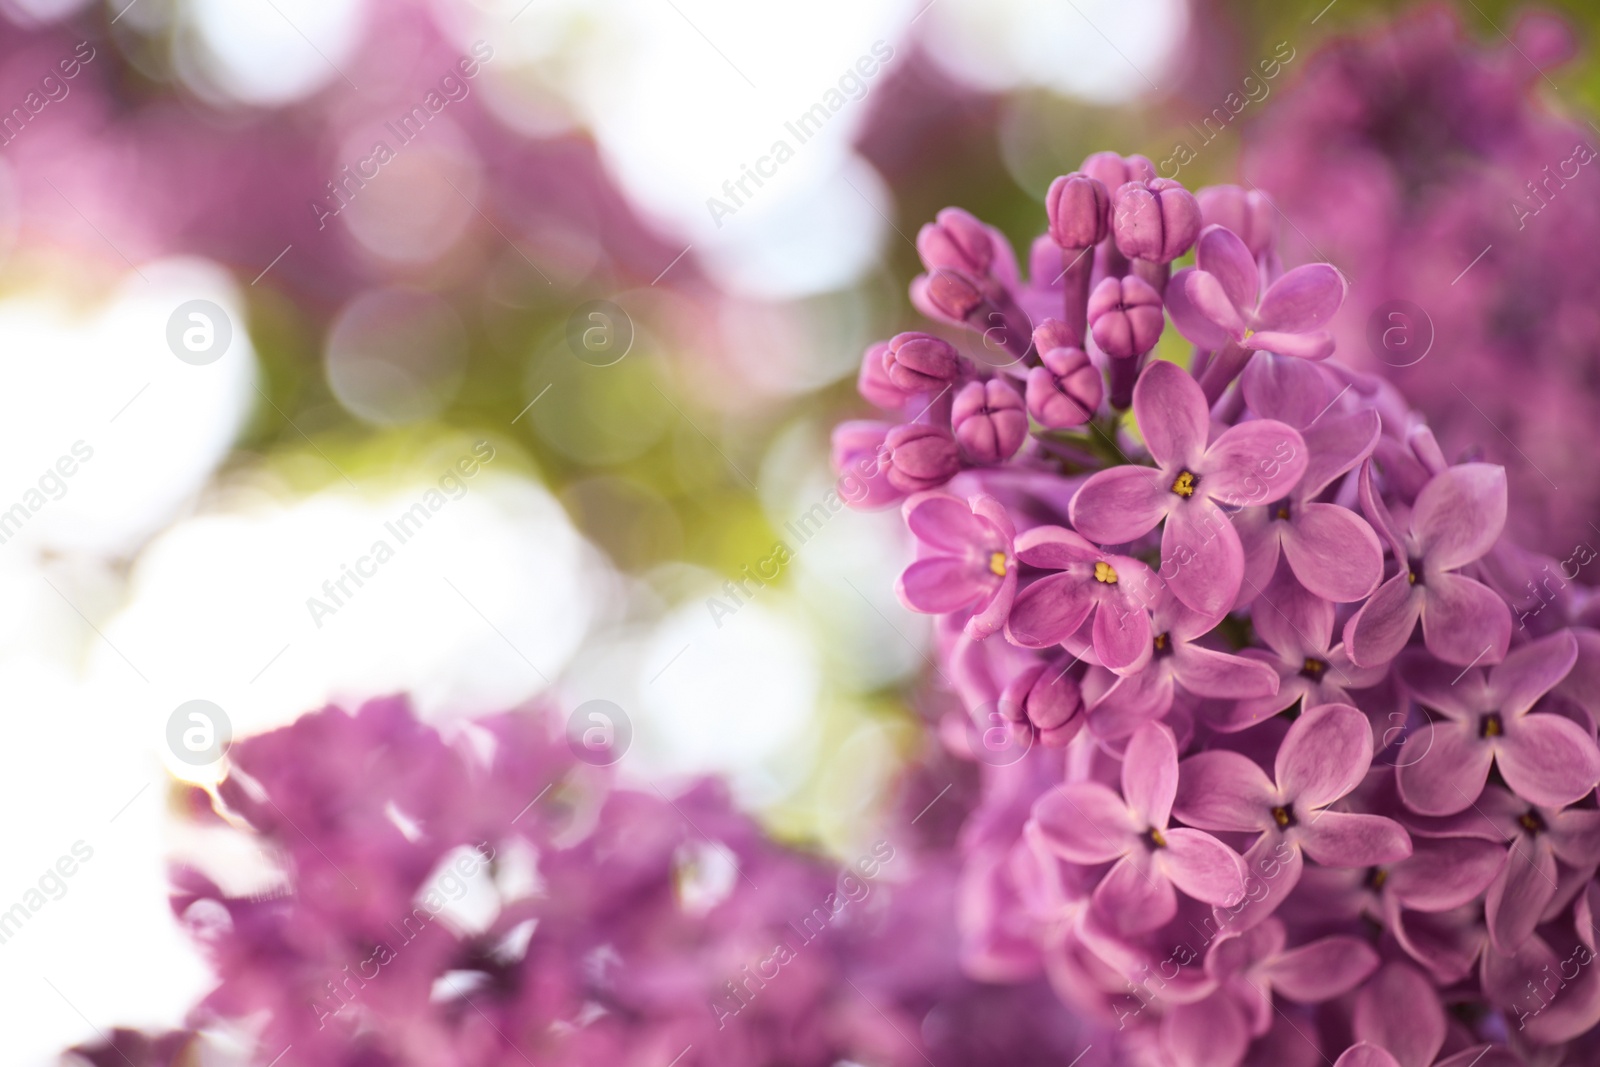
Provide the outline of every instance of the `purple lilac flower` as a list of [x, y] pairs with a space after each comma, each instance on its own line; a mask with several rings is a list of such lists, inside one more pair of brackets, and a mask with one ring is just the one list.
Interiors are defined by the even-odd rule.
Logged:
[[1279, 498], [1297, 483], [1306, 468], [1305, 444], [1297, 430], [1270, 420], [1256, 420], [1231, 427], [1208, 444], [1210, 421], [1205, 400], [1191, 377], [1173, 364], [1157, 361], [1146, 369], [1134, 391], [1133, 405], [1155, 467], [1120, 465], [1093, 475], [1073, 499], [1070, 515], [1074, 526], [1089, 539], [1104, 544], [1130, 543], [1164, 521], [1161, 578], [1181, 601], [1199, 612], [1216, 615], [1231, 608], [1243, 577], [1243, 551], [1238, 534], [1221, 506], [1239, 507]]
[[[1153, 180], [1147, 161], [1099, 152], [1053, 188], [1051, 231], [1032, 244], [1032, 283], [990, 266], [985, 301], [1050, 310], [1005, 375], [1027, 381], [1028, 433], [1020, 445], [968, 450], [949, 491], [989, 501], [1011, 521], [1016, 587], [1003, 628], [988, 631], [1009, 576], [979, 572], [983, 554], [1006, 551], [993, 534], [921, 553], [955, 575], [935, 631], [941, 683], [929, 691], [946, 751], [981, 763], [982, 786], [962, 832], [962, 955], [975, 974], [1015, 983], [1045, 973], [1069, 1011], [1103, 1023], [1115, 1062], [1164, 1067], [1255, 1067], [1346, 1063], [1587, 1065], [1600, 1055], [1600, 946], [1596, 782], [1600, 777], [1600, 602], [1567, 559], [1532, 554], [1506, 536], [1506, 471], [1443, 445], [1392, 384], [1348, 366], [1329, 350], [1345, 281], [1326, 263], [1284, 269], [1270, 203], [1257, 191], [1202, 189], [1194, 199], [1206, 224], [1197, 268], [1168, 285], [1166, 253], [1182, 242], [1188, 197]], [[1165, 290], [1165, 309], [1198, 345], [1189, 362], [1147, 361], [1164, 323], [1149, 316], [1147, 293]], [[1238, 859], [1231, 890], [1198, 878], [1193, 833]], [[986, 400], [992, 372], [960, 364], [948, 387]], [[862, 392], [898, 417], [910, 406], [872, 380]], [[864, 449], [889, 433], [881, 423], [843, 435]], [[1143, 230], [1116, 207], [1142, 203], [1157, 216]], [[952, 411], [932, 404], [917, 421], [945, 431]], [[1112, 215], [1104, 231], [1092, 178], [1107, 189]], [[1000, 753], [974, 743], [979, 728], [1007, 739]], [[1064, 265], [1079, 273], [1071, 286], [1042, 281]], [[973, 317], [958, 324], [976, 336], [995, 326]], [[1460, 1016], [1445, 1024], [1445, 994]]]
[[1481, 582], [1456, 572], [1486, 555], [1504, 527], [1506, 508], [1505, 469], [1487, 464], [1464, 464], [1439, 473], [1418, 494], [1404, 533], [1397, 527], [1386, 506], [1370, 492], [1369, 468], [1364, 470], [1363, 504], [1390, 544], [1398, 569], [1345, 625], [1345, 644], [1355, 662], [1374, 666], [1392, 659], [1400, 652], [1421, 619], [1425, 643], [1431, 653], [1450, 664], [1496, 663], [1504, 658], [1510, 637], [1511, 615], [1504, 601]]
[[904, 506], [905, 521], [923, 548], [919, 559], [904, 571], [896, 588], [901, 599], [910, 609], [931, 614], [969, 613], [965, 625], [968, 635], [981, 640], [1001, 628], [1010, 612], [1017, 584], [1017, 567], [1013, 546], [1015, 531], [1009, 516], [995, 498], [981, 494], [966, 502], [944, 493], [923, 493], [909, 499]]
[[1168, 825], [1179, 780], [1178, 749], [1170, 728], [1151, 722], [1132, 735], [1122, 767], [1121, 795], [1095, 782], [1068, 783], [1046, 794], [1034, 805], [1033, 816], [1047, 845], [1064, 858], [1083, 865], [1113, 864], [1093, 892], [1095, 907], [1120, 933], [1137, 933], [1166, 923], [1177, 911], [1176, 890], [1211, 905], [1232, 906], [1243, 896], [1245, 871], [1239, 856], [1207, 832]]
[[1564, 631], [1519, 647], [1495, 667], [1459, 669], [1424, 656], [1408, 654], [1399, 665], [1401, 677], [1416, 700], [1439, 716], [1422, 728], [1416, 742], [1425, 756], [1398, 766], [1399, 793], [1410, 808], [1427, 815], [1449, 815], [1466, 809], [1479, 798], [1493, 766], [1519, 796], [1547, 807], [1561, 807], [1582, 798], [1600, 782], [1600, 751], [1588, 730], [1556, 714], [1530, 712], [1537, 702], [1569, 672], [1577, 655], [1577, 644], [1571, 633]]

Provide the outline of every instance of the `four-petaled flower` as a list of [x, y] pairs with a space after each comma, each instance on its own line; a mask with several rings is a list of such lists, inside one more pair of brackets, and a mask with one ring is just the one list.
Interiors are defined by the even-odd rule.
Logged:
[[1148, 606], [1155, 599], [1155, 582], [1149, 567], [1136, 559], [1103, 551], [1079, 535], [1059, 526], [1042, 526], [1027, 531], [1016, 538], [1016, 557], [1027, 566], [1056, 571], [1031, 583], [1017, 594], [1006, 624], [1006, 637], [1024, 648], [1042, 648], [1058, 644], [1075, 634], [1093, 616], [1090, 640], [1102, 665], [1116, 672], [1135, 670], [1148, 662], [1153, 650]]
[[1282, 498], [1300, 479], [1307, 465], [1304, 441], [1295, 429], [1273, 420], [1250, 420], [1226, 430], [1208, 445], [1210, 418], [1203, 392], [1191, 376], [1174, 364], [1157, 360], [1145, 369], [1133, 391], [1133, 408], [1155, 466], [1122, 465], [1094, 474], [1075, 495], [1069, 508], [1073, 526], [1088, 539], [1103, 544], [1122, 544], [1144, 535], [1165, 519], [1160, 576], [1180, 600], [1202, 614], [1220, 615], [1232, 606], [1243, 576], [1243, 553], [1239, 536], [1223, 507], [1245, 507]]
[[1032, 816], [1044, 844], [1068, 862], [1086, 865], [1114, 863], [1094, 891], [1093, 900], [1099, 915], [1123, 936], [1153, 929], [1170, 920], [1177, 912], [1175, 888], [1204, 903], [1227, 907], [1237, 902], [1245, 892], [1244, 869], [1239, 856], [1207, 832], [1168, 825], [1179, 777], [1176, 740], [1165, 724], [1148, 723], [1131, 737], [1122, 766], [1122, 795], [1096, 782], [1069, 782], [1043, 795], [1034, 805]]
[[967, 502], [943, 492], [931, 491], [908, 498], [903, 509], [905, 521], [919, 542], [917, 559], [903, 572], [896, 586], [900, 599], [911, 610], [931, 614], [970, 612], [964, 627], [968, 637], [984, 639], [1002, 627], [1012, 606], [1018, 578], [1013, 549], [1014, 527], [1003, 506], [991, 496], [980, 493]]

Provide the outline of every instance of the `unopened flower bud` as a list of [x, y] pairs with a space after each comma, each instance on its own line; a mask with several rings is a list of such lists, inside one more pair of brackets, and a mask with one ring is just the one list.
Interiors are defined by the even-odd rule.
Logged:
[[1030, 369], [1025, 392], [1027, 411], [1045, 428], [1058, 429], [1082, 425], [1090, 421], [1098, 409], [1104, 394], [1104, 385], [1101, 373], [1081, 349], [1070, 347], [1059, 347], [1040, 351], [1043, 366]]
[[948, 431], [931, 425], [912, 423], [897, 426], [888, 431], [885, 439], [888, 482], [902, 492], [910, 493], [934, 488], [949, 480], [960, 468], [959, 451], [955, 440]]
[[1274, 247], [1277, 235], [1277, 214], [1264, 195], [1254, 190], [1247, 190], [1235, 185], [1216, 185], [1201, 189], [1195, 195], [1201, 211], [1202, 228], [1214, 224], [1221, 225], [1240, 237], [1253, 256], [1259, 257]]
[[1088, 309], [1091, 336], [1103, 352], [1115, 358], [1124, 359], [1141, 356], [1155, 347], [1164, 326], [1162, 299], [1153, 287], [1134, 274], [1119, 278], [1106, 278], [1099, 283], [1091, 294]]
[[863, 398], [878, 407], [888, 410], [897, 410], [903, 407], [909, 396], [908, 391], [892, 381], [886, 365], [890, 342], [877, 342], [867, 348], [863, 356], [858, 379], [858, 391]]
[[1080, 172], [1100, 181], [1109, 193], [1113, 193], [1121, 186], [1131, 181], [1147, 181], [1157, 177], [1157, 171], [1149, 159], [1141, 155], [1124, 157], [1115, 152], [1105, 151], [1095, 153], [1086, 158], [1080, 168]]
[[1050, 236], [1064, 251], [1078, 252], [1099, 243], [1109, 232], [1110, 195], [1104, 183], [1083, 173], [1075, 172], [1055, 179], [1047, 192], [1046, 205]]
[[918, 235], [916, 246], [927, 270], [936, 275], [945, 269], [963, 272], [975, 278], [988, 276], [994, 257], [994, 247], [989, 228], [976, 218], [962, 209], [951, 207], [939, 212], [934, 223], [924, 225]]
[[941, 388], [958, 375], [960, 364], [958, 353], [948, 342], [928, 334], [917, 332], [906, 332], [897, 335], [888, 342], [882, 357], [882, 364], [890, 381], [899, 388], [911, 392]]
[[985, 296], [973, 278], [953, 268], [936, 268], [926, 275], [922, 293], [926, 301], [938, 316], [955, 323], [964, 323], [972, 312], [987, 302]]
[[952, 422], [956, 439], [968, 457], [977, 464], [992, 464], [1010, 458], [1021, 446], [1027, 434], [1028, 422], [1023, 399], [1009, 382], [997, 376], [986, 381], [973, 381], [962, 387], [955, 397], [952, 412]]
[[1081, 347], [1081, 342], [1073, 337], [1070, 327], [1060, 319], [1046, 318], [1035, 327], [1032, 337], [1035, 348], [1042, 353], [1053, 349]]
[[1015, 721], [1025, 722], [1038, 731], [1040, 743], [1047, 747], [1061, 747], [1068, 743], [1084, 726], [1084, 705], [1078, 680], [1070, 674], [1062, 663], [1048, 663], [1029, 668], [1018, 675], [1006, 686], [998, 702], [1002, 715]]
[[867, 420], [853, 420], [839, 424], [832, 433], [831, 454], [833, 467], [838, 474], [837, 490], [846, 503], [857, 509], [870, 510], [893, 505], [904, 497], [905, 492], [892, 484], [888, 476], [888, 446], [886, 442], [890, 427], [885, 423]]
[[1111, 194], [1112, 230], [1117, 248], [1127, 257], [1168, 264], [1192, 247], [1200, 231], [1200, 209], [1195, 197], [1177, 182], [1159, 178], [1147, 181], [1126, 183]]

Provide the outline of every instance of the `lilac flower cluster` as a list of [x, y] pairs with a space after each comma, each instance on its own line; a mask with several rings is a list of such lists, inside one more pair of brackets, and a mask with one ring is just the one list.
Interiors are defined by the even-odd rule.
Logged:
[[[282, 873], [268, 891], [228, 891], [197, 869], [178, 868], [172, 908], [211, 959], [219, 984], [190, 1014], [191, 1029], [153, 1037], [121, 1028], [74, 1052], [98, 1066], [171, 1067], [200, 1061], [203, 1032], [247, 1034], [247, 1063], [334, 1067], [509, 1067], [613, 1064], [646, 1067], [738, 1067], [762, 1062], [828, 1067], [843, 1061], [909, 1067], [914, 1064], [1065, 1063], [1085, 1049], [1080, 1024], [1051, 1011], [1045, 984], [994, 990], [962, 976], [952, 937], [929, 937], [954, 912], [955, 870], [941, 854], [919, 861], [917, 839], [905, 832], [844, 867], [772, 840], [709, 779], [674, 793], [620, 789], [603, 769], [575, 761], [548, 707], [471, 720], [454, 740], [419, 722], [401, 698], [372, 701], [351, 714], [333, 706], [231, 748], [232, 769], [213, 800], [194, 790], [192, 816], [247, 833]], [[1009, 1023], [994, 1034], [973, 1027], [978, 1014]]]
[[[972, 973], [1004, 981], [1045, 973], [1069, 1007], [1104, 1024], [1123, 1063], [1168, 1067], [1591, 1064], [1600, 1053], [1600, 969], [1593, 968], [1600, 856], [1598, 603], [1570, 593], [1531, 626], [1510, 608], [1526, 580], [1550, 562], [1506, 540], [1507, 478], [1498, 465], [1452, 461], [1390, 385], [1331, 358], [1346, 281], [1326, 263], [1283, 269], [1270, 205], [1256, 192], [1223, 185], [1192, 194], [1140, 158], [1098, 153], [1050, 187], [1047, 231], [1034, 242], [1024, 280], [1001, 233], [952, 207], [922, 230], [912, 300], [940, 332], [904, 333], [865, 352], [860, 392], [892, 418], [838, 427], [835, 464], [872, 487], [861, 506], [900, 505], [917, 550], [897, 586], [907, 608], [936, 616], [939, 676], [959, 702], [941, 735], [983, 765], [983, 798], [964, 831], [963, 949]], [[1168, 321], [1194, 348], [1188, 367], [1153, 355]]]

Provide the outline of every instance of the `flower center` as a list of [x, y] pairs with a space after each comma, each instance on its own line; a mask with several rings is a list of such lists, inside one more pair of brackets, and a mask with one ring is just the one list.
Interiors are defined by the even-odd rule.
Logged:
[[1328, 662], [1315, 658], [1307, 657], [1300, 672], [1301, 676], [1313, 681], [1319, 680], [1328, 667]]
[[1504, 732], [1503, 721], [1498, 713], [1490, 713], [1483, 716], [1480, 722], [1480, 738], [1493, 738], [1503, 736]]
[[1252, 328], [1246, 328], [1243, 335], [1243, 340], [1249, 340], [1255, 334], [1255, 330]]
[[1531, 808], [1518, 818], [1518, 824], [1532, 836], [1536, 836], [1548, 828], [1546, 823], [1537, 810]]
[[1274, 517], [1279, 520], [1286, 521], [1291, 518], [1290, 502], [1286, 498], [1274, 504]]
[[1118, 575], [1114, 568], [1105, 561], [1096, 561], [1094, 568], [1094, 579], [1102, 583], [1115, 585], [1118, 581]]
[[1171, 491], [1181, 497], [1188, 498], [1192, 497], [1195, 491], [1196, 477], [1193, 473], [1187, 470], [1181, 470], [1171, 487]]
[[1154, 849], [1167, 847], [1167, 842], [1164, 836], [1160, 830], [1152, 826], [1148, 828], [1143, 837], [1148, 847]]
[[1003, 577], [1006, 572], [1007, 559], [1005, 553], [999, 551], [995, 551], [991, 553], [988, 566], [991, 573], [998, 577]]
[[1153, 658], [1159, 659], [1171, 654], [1172, 649], [1170, 638], [1168, 633], [1163, 632], [1157, 635], [1153, 638]]
[[1271, 814], [1277, 826], [1281, 829], [1287, 829], [1295, 825], [1297, 821], [1291, 808], [1284, 806], [1276, 806], [1271, 809]]
[[1368, 888], [1375, 891], [1381, 890], [1389, 875], [1389, 871], [1377, 866], [1368, 869], [1364, 879], [1364, 885]]
[[1409, 583], [1413, 585], [1423, 584], [1422, 579], [1422, 560], [1413, 558], [1408, 560], [1407, 566]]

